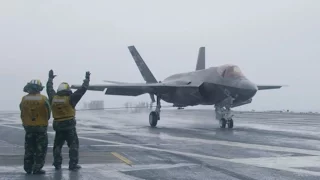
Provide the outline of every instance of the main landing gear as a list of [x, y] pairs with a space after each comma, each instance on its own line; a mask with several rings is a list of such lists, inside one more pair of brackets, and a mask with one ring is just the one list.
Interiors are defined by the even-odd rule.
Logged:
[[154, 111], [150, 112], [149, 117], [149, 123], [151, 127], [156, 127], [158, 120], [160, 120], [160, 110], [161, 106], [160, 101], [161, 100], [159, 96], [157, 96], [157, 98], [156, 102], [157, 100], [156, 104], [157, 102], [156, 109]]

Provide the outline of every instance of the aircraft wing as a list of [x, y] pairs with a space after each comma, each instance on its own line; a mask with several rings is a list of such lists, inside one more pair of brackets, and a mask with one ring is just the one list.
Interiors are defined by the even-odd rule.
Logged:
[[[98, 91], [103, 91], [107, 89], [105, 93], [106, 94], [113, 95], [134, 96], [138, 96], [146, 93], [157, 94], [163, 94], [172, 92], [177, 88], [196, 88], [200, 87], [198, 85], [186, 84], [165, 83], [146, 83], [148, 84], [142, 83], [123, 83], [119, 84], [112, 84], [94, 85], [90, 85], [87, 90]], [[71, 89], [77, 89], [81, 88], [81, 85], [73, 85], [72, 84]]]
[[262, 90], [277, 89], [281, 89], [279, 88], [284, 87], [287, 85], [257, 85], [258, 89], [258, 90]]
[[[117, 84], [129, 84], [126, 82], [112, 81], [108, 80], [104, 80], [104, 82], [112, 83]], [[150, 98], [152, 103], [155, 102], [155, 98], [153, 94], [149, 93]]]
[[126, 82], [114, 81], [106, 80], [102, 80], [105, 82], [117, 84], [129, 84]]

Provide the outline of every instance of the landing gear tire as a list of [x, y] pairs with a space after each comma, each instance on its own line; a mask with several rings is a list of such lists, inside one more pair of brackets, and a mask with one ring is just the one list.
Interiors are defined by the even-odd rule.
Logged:
[[233, 119], [230, 119], [227, 123], [228, 128], [233, 128]]
[[220, 128], [225, 128], [227, 123], [225, 119], [223, 118], [219, 120], [219, 124]]
[[150, 111], [149, 118], [149, 123], [151, 127], [156, 127], [158, 120], [158, 113], [156, 111], [152, 111], [151, 113]]

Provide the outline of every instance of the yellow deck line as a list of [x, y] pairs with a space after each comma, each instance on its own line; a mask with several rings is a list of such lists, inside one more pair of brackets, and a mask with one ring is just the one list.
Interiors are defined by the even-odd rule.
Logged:
[[111, 152], [112, 156], [113, 155], [125, 163], [130, 166], [132, 166], [132, 162], [128, 159], [116, 152]]

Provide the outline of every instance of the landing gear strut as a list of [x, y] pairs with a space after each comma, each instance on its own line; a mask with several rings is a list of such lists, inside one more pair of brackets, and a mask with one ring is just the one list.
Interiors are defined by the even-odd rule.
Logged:
[[234, 98], [230, 96], [228, 96], [225, 100], [220, 103], [216, 105], [215, 104], [215, 109], [216, 119], [220, 120], [219, 121], [219, 124], [220, 128], [226, 128], [226, 126], [229, 128], [233, 128], [233, 124], [234, 125], [232, 117], [234, 116], [231, 112], [231, 111], [230, 107], [232, 106]]
[[151, 111], [149, 115], [149, 123], [151, 127], [156, 127], [158, 120], [160, 120], [160, 113], [161, 105], [160, 100], [161, 100], [159, 96], [157, 96], [157, 100], [156, 104], [157, 103], [155, 111]]

